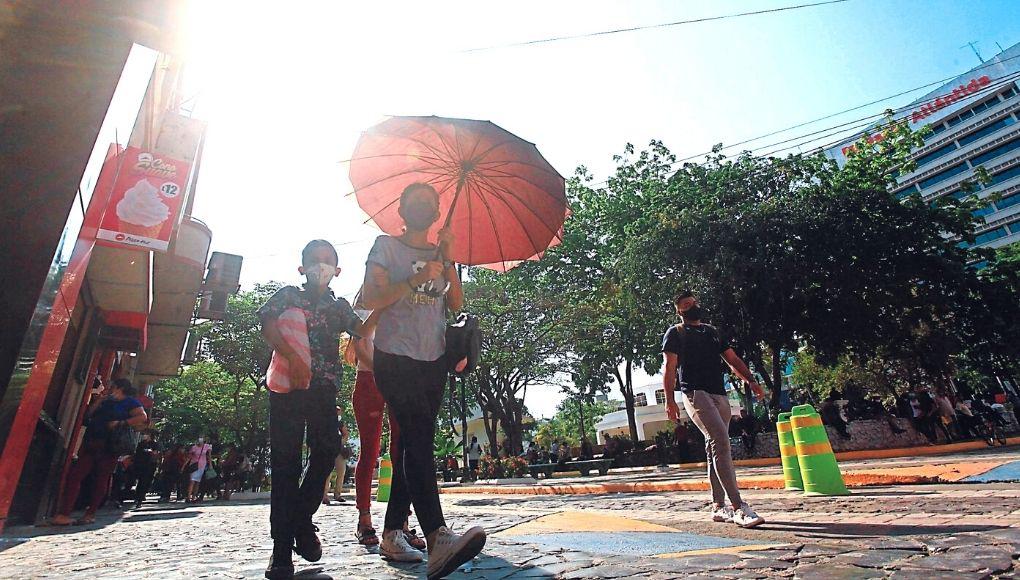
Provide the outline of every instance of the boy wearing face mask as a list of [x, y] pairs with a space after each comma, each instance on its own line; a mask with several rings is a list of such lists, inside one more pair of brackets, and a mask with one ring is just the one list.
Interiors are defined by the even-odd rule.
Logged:
[[[340, 272], [336, 250], [327, 240], [312, 240], [302, 250], [302, 265], [298, 271], [308, 279], [303, 289], [292, 286], [283, 287], [258, 310], [263, 336], [277, 354], [288, 359], [292, 392], [286, 393], [269, 392], [272, 484], [270, 522], [274, 548], [265, 576], [272, 579], [293, 577], [292, 550], [312, 563], [321, 559], [321, 545], [311, 518], [321, 503], [323, 490], [341, 447], [336, 409], [336, 397], [342, 375], [339, 348], [342, 333], [360, 337], [362, 322], [345, 299], [335, 297], [328, 285]], [[284, 339], [276, 323], [281, 314], [289, 308], [297, 308], [303, 311], [306, 320], [311, 362], [310, 367]], [[299, 487], [302, 468], [301, 455], [306, 428], [309, 451], [309, 467]]]

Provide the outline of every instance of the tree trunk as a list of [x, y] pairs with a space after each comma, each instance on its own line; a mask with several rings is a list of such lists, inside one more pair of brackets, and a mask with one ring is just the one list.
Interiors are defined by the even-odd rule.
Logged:
[[777, 345], [769, 345], [772, 352], [772, 389], [773, 395], [768, 406], [774, 410], [778, 410], [780, 406], [780, 401], [782, 390], [782, 377], [784, 369], [781, 347]]
[[[632, 441], [636, 444], [639, 442], [637, 432], [635, 413], [635, 398], [631, 381], [625, 379], [620, 373], [618, 368], [614, 368], [613, 373], [618, 382], [621, 393], [624, 397], [625, 405], [628, 417], [628, 424]], [[629, 361], [627, 362], [628, 368], [627, 377], [630, 378], [629, 365]]]
[[579, 407], [578, 412], [579, 417], [580, 433], [580, 441], [583, 441], [586, 436], [584, 421], [584, 409], [583, 411], [584, 400], [581, 398], [579, 398], [578, 403]]

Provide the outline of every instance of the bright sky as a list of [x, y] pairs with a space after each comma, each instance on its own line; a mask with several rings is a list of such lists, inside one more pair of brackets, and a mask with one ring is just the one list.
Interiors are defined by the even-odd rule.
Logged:
[[[308, 2], [273, 3], [195, 2], [190, 24], [192, 57], [185, 90], [196, 115], [210, 122], [194, 214], [212, 227], [213, 249], [244, 255], [243, 286], [273, 280], [296, 284], [300, 249], [311, 238], [327, 238], [338, 245], [343, 273], [333, 286], [339, 295], [352, 296], [362, 280], [364, 259], [377, 231], [367, 225], [352, 198], [345, 165], [362, 130], [390, 115], [419, 114], [488, 119], [534, 143], [565, 177], [582, 163], [603, 179], [613, 168], [612, 157], [629, 141], [640, 147], [657, 138], [682, 157], [704, 152], [714, 144], [738, 142], [964, 72], [980, 63], [965, 43], [974, 40], [985, 59], [1020, 40], [1020, 11], [1015, 0], [860, 0], [783, 12], [528, 46], [462, 53], [464, 49], [808, 3], [804, 0], [737, 0], [708, 2], [563, 0], [502, 3], [456, 2]], [[748, 145], [762, 146], [907, 103], [931, 90], [931, 86], [898, 99]], [[550, 416], [561, 397], [551, 388], [530, 390], [527, 404], [535, 416]]]

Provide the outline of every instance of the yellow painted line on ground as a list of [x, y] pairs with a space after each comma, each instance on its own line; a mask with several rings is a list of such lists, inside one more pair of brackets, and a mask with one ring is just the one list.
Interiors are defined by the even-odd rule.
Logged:
[[746, 545], [718, 548], [705, 549], [655, 555], [650, 557], [659, 558], [680, 558], [701, 555], [730, 554], [738, 554], [744, 551], [764, 550], [783, 545], [784, 544], [757, 544], [755, 545]]
[[595, 532], [678, 532], [673, 528], [648, 522], [613, 515], [579, 511], [565, 511], [545, 516], [517, 525], [493, 535], [499, 536], [515, 536], [578, 531]]

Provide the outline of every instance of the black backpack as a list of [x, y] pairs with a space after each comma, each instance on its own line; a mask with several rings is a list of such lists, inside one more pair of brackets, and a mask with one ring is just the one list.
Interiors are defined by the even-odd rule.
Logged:
[[[454, 322], [448, 325], [446, 331], [446, 355], [450, 372], [460, 376], [464, 376], [476, 369], [479, 358], [481, 347], [481, 335], [478, 317], [467, 313], [461, 313]], [[461, 372], [457, 373], [454, 368], [463, 358], [467, 358], [467, 364]]]

